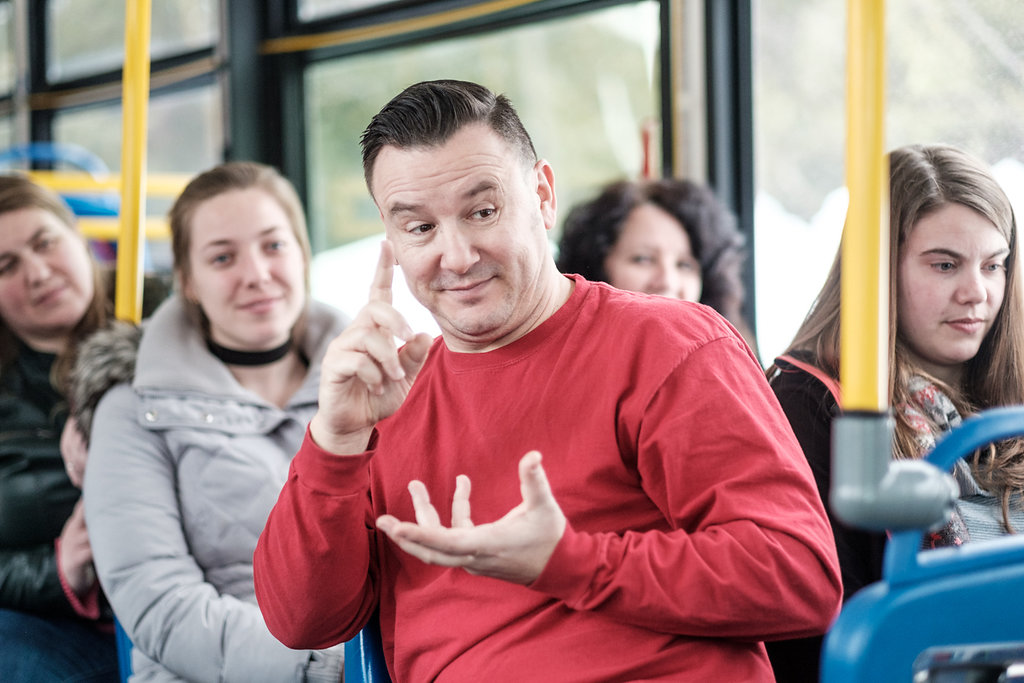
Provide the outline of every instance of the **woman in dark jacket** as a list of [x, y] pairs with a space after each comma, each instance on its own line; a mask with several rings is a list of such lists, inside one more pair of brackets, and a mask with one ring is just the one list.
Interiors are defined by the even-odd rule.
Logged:
[[0, 674], [5, 682], [86, 681], [117, 680], [117, 662], [109, 615], [104, 616], [78, 489], [69, 475], [80, 481], [80, 473], [67, 471], [61, 454], [62, 434], [66, 451], [85, 449], [72, 423], [67, 420], [66, 382], [78, 341], [104, 324], [108, 315], [108, 301], [98, 269], [68, 207], [57, 195], [22, 176], [0, 176]]
[[[974, 413], [998, 407], [1024, 404], [1024, 292], [1020, 281], [1018, 228], [1009, 198], [983, 161], [953, 146], [936, 144], [903, 146], [889, 153], [889, 210], [888, 277], [887, 404], [892, 407], [893, 427], [892, 458], [902, 460], [924, 458], [941, 438]], [[868, 585], [881, 579], [887, 534], [852, 528], [836, 517], [828, 504], [833, 472], [830, 434], [839, 403], [842, 262], [838, 254], [818, 297], [784, 355], [766, 370], [771, 384], [791, 424], [812, 469], [833, 528], [842, 575], [845, 601]], [[1016, 438], [992, 444], [957, 462], [951, 471], [959, 489], [954, 514], [944, 527], [924, 534], [922, 548], [953, 546], [995, 538], [1024, 530], [1024, 439]], [[767, 648], [779, 683], [818, 682], [822, 637], [767, 643]]]

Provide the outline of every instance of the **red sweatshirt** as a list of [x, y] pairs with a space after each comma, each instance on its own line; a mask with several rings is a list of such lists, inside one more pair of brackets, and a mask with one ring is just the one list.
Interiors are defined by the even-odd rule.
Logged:
[[[480, 354], [452, 353], [439, 338], [401, 409], [379, 424], [366, 454], [343, 458], [320, 450], [307, 436], [255, 552], [256, 594], [270, 630], [290, 648], [322, 648], [353, 637], [378, 605], [386, 658], [396, 681], [487, 681], [774, 680], [761, 640], [823, 633], [838, 610], [842, 591], [832, 534], [805, 458], [756, 360], [733, 329], [709, 307], [622, 291], [576, 278], [574, 294], [558, 312], [526, 336], [500, 349]], [[541, 576], [527, 587], [422, 563], [401, 551], [373, 526], [382, 513], [415, 519], [406, 483], [423, 480], [446, 526], [457, 474], [467, 474], [472, 482], [472, 518], [478, 524], [497, 520], [521, 501], [516, 463], [529, 450], [538, 449], [554, 495], [568, 519], [568, 528]]]

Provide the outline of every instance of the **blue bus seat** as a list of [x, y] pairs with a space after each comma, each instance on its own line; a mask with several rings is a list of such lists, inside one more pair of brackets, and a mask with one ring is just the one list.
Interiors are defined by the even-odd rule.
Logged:
[[114, 620], [116, 646], [120, 679], [121, 683], [126, 683], [132, 674], [131, 653], [133, 645], [130, 639], [118, 620]]
[[[344, 680], [348, 683], [391, 683], [384, 659], [379, 626], [376, 615], [356, 636], [344, 645]], [[120, 681], [126, 683], [132, 674], [131, 653], [133, 645], [120, 623], [115, 619], [114, 623]]]
[[344, 682], [349, 683], [391, 683], [384, 657], [378, 617], [374, 614], [364, 628], [353, 638], [345, 643], [344, 650]]
[[[888, 681], [1010, 680], [999, 675], [1024, 657], [1024, 536], [1010, 536], [986, 542], [919, 552], [923, 530], [894, 533], [886, 548], [882, 580], [858, 592], [846, 604], [824, 640], [821, 679], [824, 683], [884, 683]], [[993, 442], [1024, 434], [1024, 407], [991, 409], [969, 419], [939, 442], [927, 460], [945, 470], [950, 470], [957, 459]], [[961, 677], [951, 677], [955, 668]]]
[[[10, 168], [19, 163], [31, 165], [36, 162], [71, 166], [92, 176], [104, 176], [109, 174], [109, 168], [102, 159], [84, 147], [71, 143], [63, 143], [39, 141], [15, 145], [0, 151], [0, 167]], [[106, 193], [89, 195], [61, 194], [76, 216], [118, 216], [121, 199], [117, 193]]]
[[[348, 683], [391, 683], [384, 659], [381, 637], [377, 618], [375, 614], [365, 627], [352, 639], [344, 644], [344, 680]], [[126, 683], [132, 674], [131, 653], [133, 644], [118, 620], [114, 620], [120, 683]]]

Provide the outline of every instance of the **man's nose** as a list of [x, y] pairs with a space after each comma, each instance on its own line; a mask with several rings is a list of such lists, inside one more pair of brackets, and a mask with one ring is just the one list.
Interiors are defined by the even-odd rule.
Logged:
[[455, 273], [466, 273], [479, 259], [479, 255], [471, 237], [467, 231], [455, 226], [441, 226], [440, 244], [441, 250], [441, 264], [443, 268]]

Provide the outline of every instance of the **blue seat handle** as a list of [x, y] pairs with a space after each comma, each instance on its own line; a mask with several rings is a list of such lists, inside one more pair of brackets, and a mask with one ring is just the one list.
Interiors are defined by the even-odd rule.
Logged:
[[[925, 460], [944, 471], [949, 471], [958, 459], [994, 442], [1024, 435], [1024, 405], [989, 409], [969, 418], [939, 441]], [[955, 552], [955, 549], [937, 549], [923, 554], [919, 553], [921, 542], [921, 530], [911, 530], [892, 534], [886, 551], [883, 572], [887, 580], [894, 585], [914, 581], [920, 581], [937, 573], [943, 573], [949, 567], [948, 563], [930, 562], [928, 558], [939, 559], [934, 553]], [[993, 548], [992, 562], [1006, 563], [1007, 546]], [[984, 564], [988, 549], [976, 548], [972, 550], [973, 561]], [[1012, 551], [1023, 553], [1020, 561], [1024, 561], [1024, 547]]]

